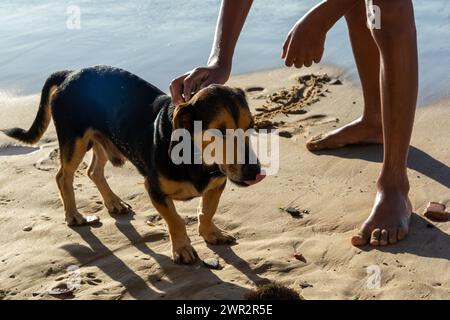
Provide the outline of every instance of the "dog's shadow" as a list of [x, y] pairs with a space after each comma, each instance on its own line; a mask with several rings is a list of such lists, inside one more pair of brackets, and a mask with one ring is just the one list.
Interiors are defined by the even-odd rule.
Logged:
[[[450, 246], [450, 236], [428, 221], [418, 214], [413, 214], [411, 220], [410, 233], [406, 239], [393, 246], [380, 247], [372, 248], [368, 246], [362, 249], [367, 250], [375, 249], [385, 252], [398, 253], [402, 253], [406, 252], [425, 257], [445, 259], [450, 261], [450, 252], [448, 249]], [[450, 167], [425, 152], [415, 147], [411, 146], [408, 159], [408, 168], [412, 169], [432, 179], [445, 187], [450, 188]], [[382, 146], [376, 145], [370, 146], [356, 146], [346, 147], [341, 149], [320, 151], [315, 153], [317, 155], [329, 155], [343, 158], [354, 159], [360, 159], [368, 161], [381, 163], [383, 160], [383, 150]]]
[[[175, 298], [190, 299], [189, 291], [183, 292], [183, 286], [199, 290], [206, 289], [212, 285], [225, 285], [228, 292], [232, 293], [231, 299], [242, 299], [248, 289], [230, 282], [224, 282], [212, 271], [206, 267], [199, 261], [193, 265], [176, 265], [170, 257], [159, 254], [150, 249], [147, 244], [165, 239], [169, 242], [168, 236], [165, 232], [158, 230], [145, 236], [141, 235], [131, 223], [134, 213], [126, 215], [114, 215], [116, 227], [129, 241], [133, 246], [145, 255], [154, 259], [157, 265], [158, 272], [144, 277], [138, 274], [115, 254], [118, 249], [113, 251], [106, 246], [102, 242], [92, 231], [91, 227], [86, 226], [72, 229], [89, 245], [77, 244], [66, 245], [62, 247], [78, 261], [80, 266], [96, 266], [113, 280], [122, 284], [128, 294], [135, 299]], [[213, 246], [226, 263], [232, 264], [249, 278], [253, 283], [258, 284], [268, 282], [256, 274], [245, 261], [237, 256], [230, 247], [222, 246]], [[154, 266], [149, 266], [154, 270]], [[175, 293], [174, 288], [178, 288]]]

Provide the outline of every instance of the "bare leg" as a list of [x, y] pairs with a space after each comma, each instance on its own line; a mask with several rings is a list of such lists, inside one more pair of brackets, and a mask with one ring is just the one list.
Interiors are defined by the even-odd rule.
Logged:
[[314, 137], [307, 142], [307, 148], [311, 151], [315, 151], [323, 149], [337, 148], [351, 144], [378, 144], [382, 142], [381, 108], [380, 97], [379, 74], [380, 70], [379, 51], [376, 44], [366, 23], [366, 10], [364, 1], [359, 1], [345, 16], [347, 23], [354, 56], [362, 86], [364, 99], [364, 110], [362, 116], [354, 121], [340, 128], [326, 134], [322, 134]]
[[411, 0], [375, 0], [374, 4], [379, 6], [381, 10], [381, 29], [374, 29], [372, 33], [381, 53], [381, 72], [380, 76], [381, 88], [382, 114], [384, 145], [384, 160], [378, 183], [378, 190], [374, 206], [370, 215], [361, 228], [360, 233], [352, 238], [352, 244], [357, 245], [362, 245], [369, 242], [373, 245], [386, 245], [403, 239], [408, 234], [411, 211], [411, 204], [408, 198], [409, 186], [406, 170], [406, 164], [414, 118], [418, 88], [418, 64], [416, 34], [413, 6]]
[[70, 155], [65, 151], [69, 148], [60, 147], [61, 166], [57, 174], [56, 179], [62, 201], [64, 206], [66, 223], [70, 226], [85, 224], [86, 220], [77, 210], [73, 186], [74, 174], [82, 160], [86, 152], [86, 148], [87, 146], [84, 139], [78, 139], [74, 144], [73, 150]]
[[175, 263], [182, 264], [193, 264], [198, 256], [195, 250], [192, 246], [186, 230], [185, 222], [178, 214], [175, 208], [173, 201], [169, 198], [160, 199], [152, 194], [149, 183], [146, 179], [145, 185], [151, 199], [152, 203], [158, 212], [159, 212], [166, 222], [168, 226], [172, 249], [173, 259]]
[[106, 156], [105, 151], [98, 143], [94, 143], [93, 150], [93, 155], [91, 163], [88, 169], [88, 175], [90, 178], [96, 185], [98, 189], [102, 196], [105, 206], [110, 214], [123, 214], [129, 212], [130, 207], [126, 204], [113, 192], [108, 184], [106, 179], [104, 175], [104, 168], [108, 160]]
[[226, 184], [224, 184], [217, 188], [207, 191], [203, 196], [200, 202], [198, 210], [198, 218], [199, 225], [198, 230], [199, 234], [204, 238], [207, 243], [214, 244], [220, 244], [231, 243], [235, 241], [235, 238], [230, 234], [220, 229], [214, 224], [212, 220], [215, 213], [217, 209], [221, 194]]

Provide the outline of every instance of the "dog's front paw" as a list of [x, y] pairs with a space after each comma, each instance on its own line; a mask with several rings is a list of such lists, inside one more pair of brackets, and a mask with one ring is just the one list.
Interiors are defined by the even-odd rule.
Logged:
[[67, 225], [70, 226], [78, 226], [85, 225], [86, 223], [86, 219], [77, 211], [73, 211], [69, 212], [66, 212], [65, 219]]
[[173, 261], [177, 264], [191, 264], [195, 263], [198, 257], [197, 253], [190, 243], [190, 239], [186, 236], [186, 238], [181, 240], [172, 240], [172, 249]]
[[131, 212], [131, 206], [126, 203], [119, 198], [118, 197], [106, 202], [105, 200], [105, 206], [107, 209], [110, 215], [120, 215], [127, 214]]
[[205, 227], [201, 225], [199, 227], [199, 235], [203, 237], [206, 242], [213, 245], [226, 244], [230, 244], [235, 242], [236, 241], [235, 237], [231, 234], [223, 230], [222, 230], [213, 224], [212, 223], [209, 227]]

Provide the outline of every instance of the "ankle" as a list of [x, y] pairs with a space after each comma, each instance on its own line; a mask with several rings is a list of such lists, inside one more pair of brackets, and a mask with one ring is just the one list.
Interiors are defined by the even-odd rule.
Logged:
[[363, 115], [360, 119], [360, 121], [370, 128], [371, 128], [377, 131], [382, 132], [382, 122], [381, 117], [380, 115], [376, 115], [373, 114], [369, 115]]
[[385, 171], [383, 170], [380, 174], [377, 182], [377, 186], [379, 190], [390, 191], [400, 191], [406, 196], [409, 192], [410, 187], [408, 178], [406, 172], [390, 171]]

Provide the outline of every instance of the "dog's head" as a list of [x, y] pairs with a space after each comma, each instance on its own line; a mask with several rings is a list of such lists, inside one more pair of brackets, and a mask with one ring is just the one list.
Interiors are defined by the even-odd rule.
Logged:
[[[259, 161], [251, 146], [249, 134], [253, 132], [253, 119], [243, 90], [220, 85], [212, 85], [201, 90], [186, 103], [176, 106], [173, 115], [173, 130], [183, 129], [190, 134], [194, 148], [193, 152], [200, 153], [202, 157], [201, 164], [205, 166], [215, 166], [234, 183], [241, 186], [246, 186], [254, 184], [260, 181], [264, 178]], [[169, 153], [171, 153], [174, 143], [172, 142]], [[202, 125], [199, 131], [199, 124]]]

